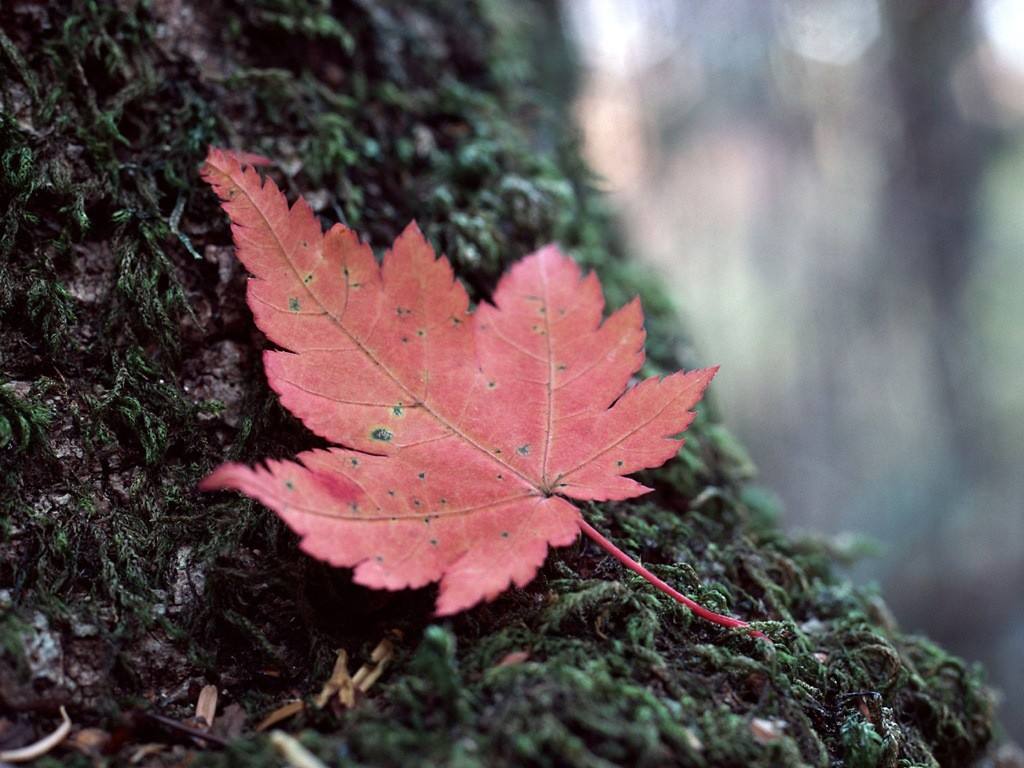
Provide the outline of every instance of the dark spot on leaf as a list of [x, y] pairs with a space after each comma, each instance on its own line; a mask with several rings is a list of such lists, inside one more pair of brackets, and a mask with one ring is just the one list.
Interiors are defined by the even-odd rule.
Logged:
[[384, 559], [383, 558], [382, 556], [375, 556], [375, 560], [380, 563], [382, 563]]
[[423, 518], [425, 524], [430, 524], [431, 520], [430, 516], [427, 516]]
[[500, 474], [500, 473], [496, 476], [498, 480], [503, 480], [504, 478], [503, 474]]
[[413, 502], [414, 506], [418, 508], [422, 505], [420, 500], [418, 499], [413, 499]]
[[426, 473], [424, 472], [420, 472], [419, 474], [418, 472], [418, 477], [420, 480], [424, 480], [426, 476]]
[[403, 343], [407, 343], [409, 339], [405, 336], [402, 336], [401, 338], [401, 342]]
[[500, 535], [501, 535], [501, 537], [505, 539], [509, 538], [509, 532], [507, 531], [502, 531]]
[[616, 463], [617, 468], [618, 467], [622, 467], [624, 464], [625, 463], [621, 460], [618, 460]]
[[289, 309], [293, 312], [298, 312], [300, 309], [300, 302], [298, 298], [292, 297], [289, 300]]
[[397, 405], [392, 408], [392, 412], [395, 417], [402, 417], [404, 414], [403, 408], [401, 405]]
[[495, 389], [497, 385], [495, 381], [492, 380], [487, 382], [487, 385], [488, 389]]
[[292, 480], [286, 480], [285, 483], [286, 488], [290, 491], [295, 489], [294, 488], [294, 484]]
[[568, 367], [564, 364], [559, 364], [556, 368], [556, 370], [561, 371], [565, 371]]
[[530, 444], [525, 444], [520, 446], [516, 450], [519, 455], [524, 456], [528, 455], [530, 452]]
[[416, 333], [417, 333], [417, 336], [421, 337], [425, 337], [427, 332], [423, 329], [418, 329]]
[[314, 277], [312, 273], [308, 273], [303, 279], [304, 284], [308, 284], [312, 282]]
[[302, 240], [301, 242], [301, 246], [304, 248], [308, 248], [308, 241], [306, 240]]
[[350, 462], [353, 467], [359, 466], [359, 461], [357, 458], [353, 457], [351, 459], [350, 457]]
[[462, 321], [458, 318], [453, 316], [451, 319], [454, 326], [456, 326], [460, 325]]
[[395, 495], [395, 491], [392, 489], [388, 489], [387, 493], [389, 494], [387, 495], [394, 497]]
[[370, 435], [372, 439], [383, 442], [390, 442], [394, 436], [392, 431], [384, 427], [377, 427], [371, 431]]
[[431, 545], [436, 546], [437, 546], [438, 542], [439, 541], [435, 538], [431, 538], [430, 541]]

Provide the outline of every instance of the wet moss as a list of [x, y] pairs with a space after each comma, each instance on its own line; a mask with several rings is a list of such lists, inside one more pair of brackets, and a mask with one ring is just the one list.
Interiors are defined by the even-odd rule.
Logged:
[[[64, 4], [0, 6], [0, 447], [4, 511], [0, 540], [0, 696], [9, 708], [38, 713], [67, 700], [79, 722], [112, 728], [123, 711], [141, 705], [172, 715], [189, 715], [195, 686], [210, 680], [255, 716], [296, 692], [314, 692], [330, 672], [338, 646], [364, 661], [382, 636], [396, 639], [395, 664], [353, 712], [314, 712], [290, 724], [324, 760], [347, 765], [422, 764], [618, 765], [965, 764], [983, 751], [992, 731], [991, 703], [979, 671], [890, 625], [876, 595], [837, 579], [829, 547], [781, 535], [771, 497], [751, 484], [751, 462], [708, 407], [702, 408], [678, 460], [641, 478], [656, 491], [638, 503], [589, 505], [587, 518], [663, 577], [713, 608], [756, 619], [775, 645], [705, 625], [583, 542], [555, 553], [535, 583], [439, 626], [431, 620], [432, 591], [387, 594], [355, 587], [348, 575], [307, 559], [273, 515], [241, 497], [198, 495], [195, 482], [222, 460], [288, 455], [317, 442], [278, 406], [262, 379], [240, 269], [231, 261], [227, 224], [195, 173], [209, 142], [245, 148], [276, 159], [272, 172], [288, 194], [305, 193], [325, 222], [345, 221], [382, 248], [415, 216], [435, 245], [449, 255], [474, 299], [486, 298], [504, 267], [524, 252], [555, 239], [600, 273], [612, 307], [641, 294], [648, 320], [649, 374], [698, 363], [655, 279], [624, 257], [612, 222], [578, 154], [567, 116], [572, 57], [538, 56], [534, 45], [563, 48], [554, 4], [289, 0], [222, 1], [168, 11], [174, 4], [70, 0]], [[276, 765], [278, 760], [262, 736], [199, 757], [201, 765]], [[60, 650], [67, 674], [43, 685], [45, 664], [26, 652], [27, 627]]]

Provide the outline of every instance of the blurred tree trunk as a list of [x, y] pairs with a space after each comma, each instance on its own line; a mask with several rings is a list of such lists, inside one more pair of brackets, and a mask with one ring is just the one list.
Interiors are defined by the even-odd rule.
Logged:
[[[938, 446], [924, 513], [936, 516], [927, 536], [904, 562], [929, 564], [919, 578], [925, 599], [918, 595], [912, 604], [900, 606], [901, 615], [934, 627], [941, 616], [947, 617], [941, 636], [967, 649], [973, 641], [964, 633], [987, 633], [1004, 621], [1003, 606], [971, 597], [988, 590], [983, 584], [966, 581], [968, 574], [945, 567], [943, 553], [961, 545], [951, 520], [965, 489], [981, 487], [991, 460], [988, 435], [980, 416], [984, 413], [977, 356], [965, 338], [970, 322], [965, 313], [964, 295], [976, 256], [982, 182], [1000, 148], [994, 130], [966, 111], [985, 104], [982, 80], [971, 77], [971, 56], [978, 41], [973, 2], [916, 1], [887, 3], [890, 57], [887, 75], [892, 85], [894, 121], [898, 129], [888, 142], [885, 165], [890, 169], [883, 207], [876, 271], [869, 277], [879, 303], [874, 316], [887, 319], [893, 329], [901, 323], [917, 328], [928, 343], [933, 387], [930, 429]], [[939, 602], [963, 606], [936, 614], [929, 606]], [[907, 579], [910, 573], [898, 568], [895, 580]]]
[[[936, 419], [944, 425], [955, 463], [966, 473], [976, 472], [982, 459], [972, 416], [975, 393], [969, 369], [970, 351], [963, 348], [960, 330], [963, 326], [963, 292], [973, 264], [980, 184], [996, 148], [988, 129], [964, 116], [964, 105], [957, 103], [956, 80], [977, 40], [972, 1], [914, 0], [887, 3], [890, 58], [887, 74], [893, 89], [894, 124], [898, 127], [888, 144], [885, 166], [889, 169], [878, 263], [884, 274], [876, 274], [875, 284], [885, 292], [891, 282], [905, 285], [909, 296], [924, 294], [929, 321], [938, 402], [943, 406]], [[915, 310], [890, 306], [888, 310], [896, 313]]]

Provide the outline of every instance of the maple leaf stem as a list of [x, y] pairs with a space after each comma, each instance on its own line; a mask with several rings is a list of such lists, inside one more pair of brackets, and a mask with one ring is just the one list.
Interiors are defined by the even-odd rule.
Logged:
[[[587, 536], [627, 568], [635, 572], [661, 591], [689, 608], [693, 613], [710, 622], [729, 628], [749, 628], [749, 623], [711, 611], [679, 592], [629, 556], [581, 517], [578, 524]], [[758, 630], [750, 629], [750, 634], [756, 637], [767, 639], [766, 635]]]

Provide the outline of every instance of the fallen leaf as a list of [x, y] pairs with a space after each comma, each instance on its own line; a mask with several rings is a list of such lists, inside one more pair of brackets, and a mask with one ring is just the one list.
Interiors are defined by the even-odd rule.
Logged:
[[275, 162], [268, 157], [258, 154], [235, 150], [231, 152], [238, 160], [241, 163], [253, 166], [266, 166], [271, 165]]
[[508, 653], [494, 665], [495, 668], [499, 668], [517, 665], [526, 662], [530, 657], [530, 653], [526, 651], [514, 651]]
[[255, 728], [256, 732], [262, 732], [287, 719], [304, 710], [305, 706], [304, 702], [300, 699], [295, 699], [289, 701], [278, 707], [266, 716]]
[[72, 733], [67, 740], [68, 744], [87, 754], [96, 754], [100, 752], [110, 743], [111, 737], [110, 733], [100, 728], [83, 728]]
[[784, 720], [775, 718], [771, 719], [760, 718], [754, 717], [750, 723], [750, 731], [755, 740], [762, 744], [768, 744], [782, 737], [785, 728], [787, 724]]
[[366, 693], [379, 678], [394, 655], [394, 647], [390, 640], [384, 639], [371, 651], [371, 660], [369, 664], [362, 665], [351, 681], [361, 692]]
[[338, 649], [335, 664], [331, 675], [314, 701], [315, 706], [320, 709], [327, 705], [332, 698], [337, 696], [340, 702], [347, 707], [353, 706], [355, 701], [355, 685], [348, 671], [347, 663], [348, 659], [345, 649]]
[[275, 730], [270, 733], [270, 741], [281, 757], [292, 768], [327, 768], [327, 766], [297, 740], [283, 731]]
[[551, 245], [514, 264], [499, 283], [492, 300], [470, 312], [468, 297], [446, 258], [438, 259], [414, 222], [399, 236], [381, 264], [353, 231], [337, 223], [325, 235], [307, 203], [301, 197], [291, 208], [278, 188], [230, 153], [211, 148], [202, 172], [231, 218], [237, 256], [249, 271], [248, 302], [257, 325], [280, 349], [264, 353], [264, 370], [281, 403], [317, 434], [342, 447], [302, 452], [295, 461], [269, 461], [257, 468], [225, 463], [201, 483], [204, 490], [237, 489], [271, 507], [299, 536], [307, 554], [353, 570], [356, 583], [395, 591], [440, 580], [437, 614], [453, 614], [532, 580], [551, 546], [572, 544], [581, 530], [622, 563], [700, 615], [727, 627], [747, 627], [743, 621], [709, 612], [662, 581], [594, 529], [569, 500], [621, 500], [651, 490], [625, 475], [660, 465], [676, 454], [696, 406], [717, 368], [650, 378], [628, 387], [644, 360], [642, 311], [636, 299], [602, 321], [604, 304], [600, 282]]
[[197, 702], [195, 712], [195, 718], [207, 729], [213, 725], [217, 707], [218, 695], [217, 687], [213, 685], [205, 685], [201, 690]]

